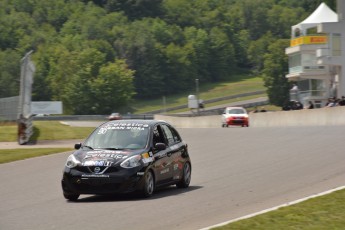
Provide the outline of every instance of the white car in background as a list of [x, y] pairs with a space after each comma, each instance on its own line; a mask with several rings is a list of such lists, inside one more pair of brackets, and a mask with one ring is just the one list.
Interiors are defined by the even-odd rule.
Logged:
[[249, 118], [248, 113], [246, 109], [242, 107], [226, 107], [222, 115], [222, 127], [236, 126], [249, 127]]

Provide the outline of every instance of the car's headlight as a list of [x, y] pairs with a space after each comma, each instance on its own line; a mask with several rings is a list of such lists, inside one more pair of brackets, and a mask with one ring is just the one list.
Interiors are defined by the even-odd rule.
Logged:
[[141, 157], [140, 155], [136, 155], [131, 157], [130, 157], [121, 163], [120, 166], [124, 168], [133, 168], [141, 165]]
[[81, 162], [75, 158], [76, 157], [72, 154], [67, 158], [66, 165], [65, 163], [66, 167], [70, 168], [74, 168], [75, 167], [79, 164], [81, 164]]

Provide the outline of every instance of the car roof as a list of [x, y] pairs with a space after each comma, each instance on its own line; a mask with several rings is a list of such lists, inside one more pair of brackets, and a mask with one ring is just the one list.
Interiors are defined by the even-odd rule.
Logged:
[[170, 124], [164, 121], [160, 120], [152, 120], [136, 119], [131, 119], [126, 120], [117, 120], [109, 121], [103, 124], [117, 123], [120, 124], [131, 124], [136, 123], [145, 124], [151, 126], [153, 126], [157, 124], [162, 123], [170, 125]]

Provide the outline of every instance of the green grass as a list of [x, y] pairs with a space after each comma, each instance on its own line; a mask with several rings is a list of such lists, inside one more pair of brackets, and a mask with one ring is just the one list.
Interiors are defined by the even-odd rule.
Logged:
[[[34, 133], [30, 140], [36, 141], [39, 140], [53, 140], [74, 139], [83, 139], [87, 137], [91, 132], [95, 128], [89, 127], [72, 127], [62, 124], [58, 121], [33, 121], [34, 129], [33, 127]], [[6, 124], [0, 125], [0, 142], [10, 142], [17, 141], [17, 123], [8, 123]]]
[[[32, 141], [47, 140], [53, 140], [76, 139], [85, 139], [95, 128], [89, 127], [72, 127], [64, 125], [57, 121], [34, 121], [34, 134], [30, 140]], [[19, 148], [17, 149], [0, 149], [0, 163], [5, 163], [13, 161], [25, 159], [40, 156], [63, 152], [68, 151], [72, 151], [74, 148]], [[12, 122], [13, 123], [0, 123], [0, 142], [11, 142], [16, 141], [17, 135], [17, 124]]]
[[47, 155], [64, 152], [74, 150], [71, 148], [44, 148], [46, 149], [40, 148], [22, 148], [18, 149], [0, 149], [0, 164], [30, 158], [46, 155]]
[[73, 139], [84, 139], [96, 128], [92, 127], [73, 127], [66, 125], [61, 124], [59, 121], [34, 121], [34, 134], [32, 138], [32, 139], [37, 140], [52, 140]]
[[[209, 83], [205, 84], [201, 83], [199, 85], [199, 95], [200, 99], [204, 100], [245, 93], [258, 91], [265, 90], [263, 83], [262, 77], [244, 76], [240, 75], [229, 82], [213, 83]], [[132, 104], [132, 108], [134, 109], [134, 113], [144, 113], [156, 110], [159, 110], [163, 108], [163, 97], [151, 100], [138, 100]], [[170, 96], [165, 97], [166, 108], [189, 104], [188, 103], [188, 96], [196, 94], [195, 90], [191, 90], [191, 91]]]
[[294, 205], [281, 208], [275, 211], [273, 211], [250, 218], [238, 221], [221, 227], [212, 228], [218, 230], [263, 230], [275, 230], [279, 229], [290, 230], [326, 230], [330, 229], [335, 230], [345, 229], [345, 206], [343, 205], [345, 202], [345, 190], [340, 190], [330, 194], [311, 199]]

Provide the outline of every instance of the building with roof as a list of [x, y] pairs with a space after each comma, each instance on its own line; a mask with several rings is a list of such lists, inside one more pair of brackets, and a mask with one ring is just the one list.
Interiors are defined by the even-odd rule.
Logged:
[[309, 101], [313, 101], [316, 107], [323, 107], [330, 97], [334, 97], [339, 98], [345, 94], [345, 75], [343, 65], [345, 58], [342, 54], [344, 54], [345, 44], [342, 40], [342, 34], [345, 29], [345, 24], [343, 18], [345, 11], [345, 3], [341, 0], [337, 0], [337, 13], [328, 7], [325, 3], [321, 3], [317, 9], [307, 18], [303, 21], [296, 25], [292, 26], [290, 46], [285, 51], [289, 58], [289, 71], [285, 78], [296, 83], [294, 87], [290, 91], [290, 99], [299, 101], [306, 105]]

